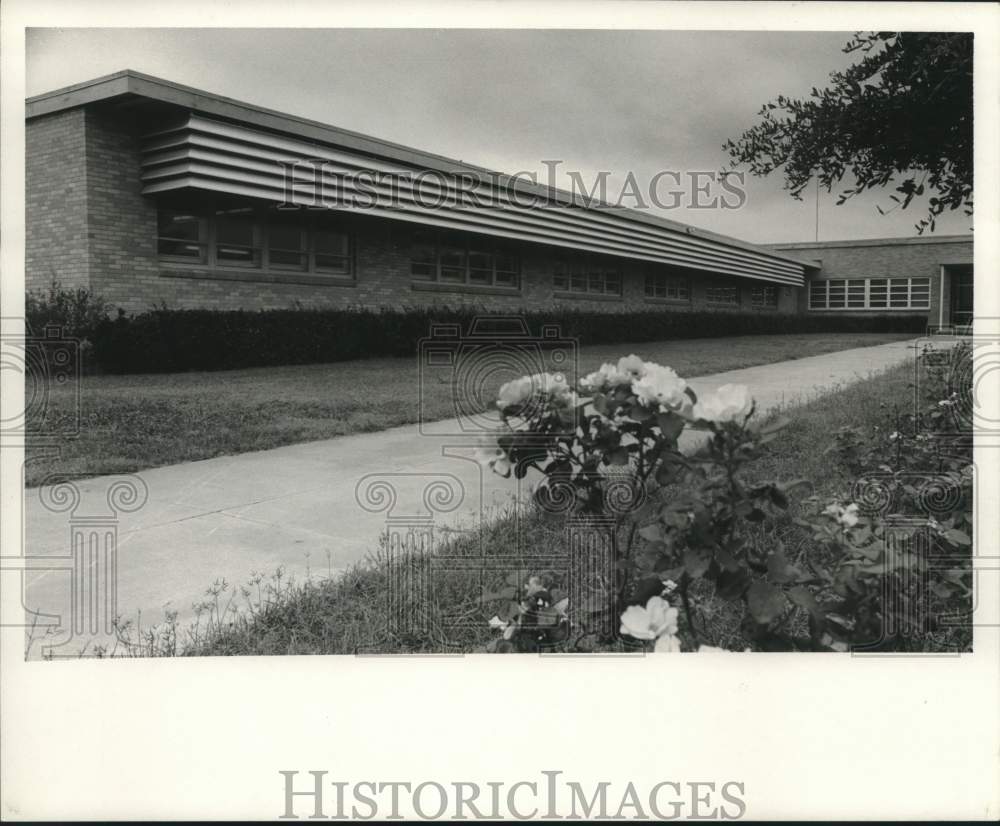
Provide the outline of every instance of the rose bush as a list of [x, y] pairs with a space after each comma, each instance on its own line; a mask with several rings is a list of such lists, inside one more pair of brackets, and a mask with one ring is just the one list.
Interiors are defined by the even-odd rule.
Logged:
[[[928, 533], [952, 552], [967, 552], [971, 541], [971, 447], [964, 453], [937, 439], [947, 409], [959, 406], [959, 391], [931, 382], [927, 415], [898, 416], [876, 434], [838, 433], [832, 451], [860, 477], [857, 489], [832, 502], [809, 497], [798, 502], [799, 517], [794, 520], [808, 540], [805, 547], [789, 555], [779, 540], [759, 542], [761, 523], [784, 519], [792, 497], [812, 489], [809, 480], [748, 482], [747, 471], [788, 423], [787, 419], [756, 421], [753, 399], [747, 387], [729, 384], [701, 397], [673, 369], [629, 355], [580, 379], [578, 395], [561, 375], [525, 376], [500, 388], [497, 404], [503, 425], [485, 444], [480, 459], [499, 473], [521, 479], [534, 468], [541, 476], [534, 490], [537, 505], [605, 533], [615, 552], [614, 581], [604, 584], [604, 597], [573, 606], [553, 571], [527, 578], [512, 574], [502, 591], [484, 593], [484, 603], [502, 602], [502, 609], [489, 623], [501, 633], [489, 650], [524, 651], [584, 648], [602, 612], [612, 612], [619, 639], [600, 642], [663, 652], [720, 650], [705, 627], [706, 594], [742, 608], [744, 636], [754, 650], [842, 651], [876, 644], [906, 647], [899, 611], [915, 617], [920, 597], [909, 584], [927, 562], [927, 551], [917, 540]], [[937, 597], [946, 600], [968, 589], [968, 565], [959, 559], [935, 585]], [[873, 511], [863, 484], [874, 473], [896, 509]], [[935, 494], [940, 506], [935, 518], [907, 522], [901, 533], [894, 516], [916, 513]], [[915, 488], [914, 475], [922, 472], [931, 480]], [[680, 442], [686, 431], [700, 433], [682, 448]], [[900, 552], [900, 538], [917, 544]]]

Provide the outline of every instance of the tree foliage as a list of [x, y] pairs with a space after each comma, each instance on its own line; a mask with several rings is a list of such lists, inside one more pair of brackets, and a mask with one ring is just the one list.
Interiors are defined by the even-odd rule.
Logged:
[[861, 55], [861, 60], [842, 72], [831, 73], [831, 86], [821, 90], [813, 88], [809, 99], [803, 100], [780, 96], [759, 110], [760, 122], [724, 145], [733, 168], [746, 164], [753, 175], [764, 176], [783, 168], [786, 187], [796, 199], [815, 177], [829, 192], [849, 174], [854, 182], [839, 193], [838, 205], [866, 190], [895, 183], [894, 208], [906, 208], [914, 198], [929, 195], [927, 215], [917, 224], [918, 232], [934, 228], [935, 218], [947, 210], [963, 208], [968, 216], [973, 212], [973, 37], [971, 33], [870, 32], [855, 34], [842, 51]]

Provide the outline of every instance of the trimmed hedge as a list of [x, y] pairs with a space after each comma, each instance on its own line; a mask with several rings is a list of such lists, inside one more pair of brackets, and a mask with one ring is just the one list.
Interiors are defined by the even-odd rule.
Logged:
[[[472, 308], [227, 311], [162, 309], [100, 322], [92, 334], [91, 367], [103, 372], [118, 373], [172, 372], [331, 362], [370, 357], [409, 356], [416, 353], [419, 340], [429, 335], [432, 324], [452, 324], [465, 333], [475, 320], [497, 320], [514, 316]], [[887, 315], [844, 316], [825, 314], [786, 315], [757, 313], [645, 310], [614, 313], [561, 309], [518, 313], [535, 336], [544, 324], [557, 324], [562, 338], [577, 338], [582, 345], [760, 334], [845, 332], [925, 332], [926, 317]]]

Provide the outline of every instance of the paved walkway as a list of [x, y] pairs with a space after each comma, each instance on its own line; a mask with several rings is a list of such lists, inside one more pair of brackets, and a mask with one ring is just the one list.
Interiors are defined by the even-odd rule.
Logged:
[[[164, 608], [177, 609], [182, 621], [193, 618], [192, 604], [203, 599], [207, 587], [223, 576], [232, 588], [246, 582], [254, 570], [268, 574], [280, 566], [297, 579], [326, 575], [364, 558], [378, 548], [378, 536], [388, 529], [398, 534], [423, 531], [432, 522], [440, 530], [470, 528], [481, 516], [511, 507], [519, 493], [517, 484], [481, 469], [473, 460], [473, 439], [452, 420], [421, 427], [416, 425], [149, 470], [132, 477], [108, 476], [77, 482], [78, 502], [62, 500], [55, 489], [33, 489], [26, 496], [27, 564], [25, 606], [63, 619], [59, 633], [35, 631], [34, 655], [43, 643], [65, 642], [55, 653], [69, 653], [91, 638], [91, 622], [101, 624], [106, 599], [109, 613], [135, 618], [141, 612], [143, 626], [162, 620]], [[805, 400], [903, 361], [913, 353], [911, 342], [896, 342], [689, 379], [696, 392], [703, 393], [730, 382], [748, 384], [761, 410]], [[117, 547], [117, 606], [103, 586], [114, 578], [110, 569], [93, 580], [71, 575], [73, 535], [100, 556], [101, 549]], [[79, 622], [75, 636], [69, 637], [70, 616]], [[124, 499], [108, 498], [116, 482]], [[138, 489], [138, 500], [128, 499]]]

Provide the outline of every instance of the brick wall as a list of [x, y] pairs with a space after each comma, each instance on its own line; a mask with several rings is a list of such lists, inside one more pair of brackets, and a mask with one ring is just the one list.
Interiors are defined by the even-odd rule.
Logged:
[[[799, 289], [778, 286], [779, 308], [752, 308], [750, 288], [757, 282], [690, 271], [683, 272], [693, 285], [691, 302], [652, 301], [644, 295], [645, 272], [668, 270], [657, 265], [619, 259], [614, 263], [624, 276], [622, 298], [576, 296], [556, 293], [553, 283], [554, 266], [561, 253], [541, 245], [523, 244], [519, 247], [522, 287], [519, 293], [441, 290], [414, 284], [410, 276], [410, 250], [414, 224], [359, 215], [350, 217], [356, 276], [354, 283], [286, 283], [262, 280], [267, 274], [250, 271], [214, 270], [160, 262], [156, 254], [156, 200], [141, 194], [138, 142], [140, 128], [129, 111], [102, 104], [30, 121], [28, 134], [34, 136], [29, 153], [29, 284], [47, 283], [46, 266], [53, 263], [64, 286], [88, 284], [109, 303], [133, 313], [164, 305], [171, 308], [248, 309], [306, 307], [473, 305], [505, 310], [559, 306], [602, 309], [611, 312], [650, 306], [668, 310], [708, 309], [765, 312], [797, 312]], [[733, 307], [708, 304], [706, 292], [710, 285], [740, 285], [740, 305]]]
[[[927, 316], [929, 324], [938, 324], [941, 313], [942, 303], [947, 317], [950, 297], [948, 277], [942, 284], [941, 265], [973, 262], [973, 242], [971, 236], [939, 238], [929, 236], [912, 239], [890, 239], [882, 241], [839, 242], [768, 245], [772, 248], [805, 260], [817, 260], [821, 266], [820, 271], [811, 270], [806, 280], [911, 277], [926, 277], [930, 279], [930, 310], [892, 310], [893, 314], [915, 315]], [[808, 290], [802, 290], [801, 311], [808, 311]], [[838, 314], [863, 314], [867, 311], [836, 310]]]
[[86, 168], [84, 146], [84, 110], [74, 109], [34, 119], [26, 124], [26, 207], [25, 268], [26, 288], [31, 291], [44, 290], [55, 280], [67, 288], [86, 287], [89, 283], [87, 252]]

